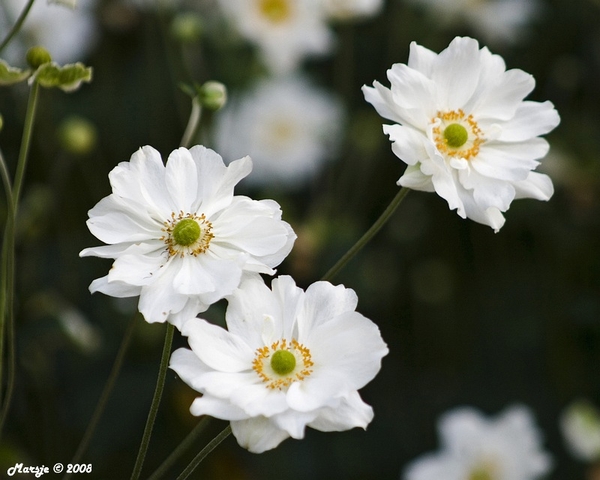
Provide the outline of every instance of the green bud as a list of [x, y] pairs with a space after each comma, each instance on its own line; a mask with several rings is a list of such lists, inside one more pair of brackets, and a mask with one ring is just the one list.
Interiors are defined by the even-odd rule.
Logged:
[[216, 81], [207, 81], [199, 88], [199, 96], [201, 105], [207, 109], [215, 111], [223, 107], [227, 100], [227, 91], [225, 85]]
[[52, 61], [51, 55], [44, 47], [40, 46], [34, 46], [29, 49], [26, 54], [26, 60], [28, 64], [31, 68], [36, 69], [43, 65]]
[[454, 123], [446, 127], [443, 134], [448, 146], [452, 148], [459, 148], [467, 142], [468, 138], [468, 133], [465, 127], [459, 124]]
[[272, 356], [270, 361], [271, 367], [276, 374], [283, 376], [290, 374], [296, 366], [296, 358], [290, 351], [286, 350], [277, 350]]
[[203, 25], [200, 16], [191, 12], [185, 12], [177, 15], [173, 20], [171, 26], [171, 35], [179, 41], [183, 43], [191, 43], [200, 39], [203, 31]]
[[97, 132], [95, 127], [91, 122], [84, 118], [76, 116], [71, 116], [63, 121], [60, 126], [58, 132], [60, 142], [63, 148], [67, 151], [74, 154], [81, 155], [89, 153], [95, 147], [97, 140]]
[[201, 229], [198, 223], [194, 219], [188, 218], [184, 218], [177, 223], [174, 228], [172, 234], [175, 244], [183, 246], [189, 246], [195, 243], [199, 238], [201, 234]]

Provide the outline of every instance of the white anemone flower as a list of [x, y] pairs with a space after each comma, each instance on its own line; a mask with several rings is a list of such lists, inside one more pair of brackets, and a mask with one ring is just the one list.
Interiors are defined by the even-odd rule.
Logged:
[[497, 232], [505, 222], [503, 214], [515, 198], [531, 198], [547, 201], [554, 192], [551, 178], [534, 170], [549, 150], [548, 142], [538, 136], [548, 133], [559, 124], [560, 119], [551, 102], [523, 101], [534, 88], [535, 82], [532, 76], [519, 69], [506, 70], [504, 59], [485, 48], [480, 49], [475, 39], [456, 37], [439, 55], [412, 42], [408, 64], [396, 64], [387, 72], [391, 90], [374, 81], [374, 87], [363, 86], [363, 94], [381, 116], [398, 123], [394, 125], [384, 125], [384, 132], [389, 135], [394, 153], [409, 166], [397, 183], [412, 189], [437, 192], [461, 216], [492, 227]]
[[443, 415], [438, 425], [443, 449], [436, 453], [427, 454], [415, 460], [406, 468], [403, 476], [404, 480], [534, 480], [549, 473], [551, 466], [551, 457], [541, 449], [541, 436], [529, 409], [521, 405], [510, 407], [496, 418], [488, 419], [475, 409], [466, 407], [455, 409]]
[[190, 149], [180, 148], [172, 152], [165, 166], [159, 153], [149, 145], [138, 150], [129, 161], [120, 163], [108, 174], [113, 192], [90, 210], [87, 224], [92, 234], [109, 245], [84, 249], [79, 255], [116, 259], [107, 275], [93, 281], [89, 289], [116, 297], [139, 296], [139, 309], [149, 323], [169, 321], [179, 327], [181, 318], [195, 315], [236, 290], [244, 275], [275, 274], [274, 269], [289, 253], [296, 237], [289, 224], [281, 220], [280, 206], [272, 200], [256, 201], [244, 196], [233, 196], [234, 186], [252, 170], [250, 157], [244, 157], [226, 166], [217, 153], [202, 146], [195, 146]]
[[331, 51], [333, 36], [328, 27], [324, 10], [320, 4], [321, 0], [219, 0], [223, 12], [234, 25], [242, 36], [258, 47], [264, 63], [273, 74], [287, 74], [297, 68], [305, 57], [313, 55], [323, 55]]
[[560, 418], [560, 427], [566, 443], [570, 451], [576, 458], [589, 463], [600, 461], [600, 412], [589, 401], [581, 400], [573, 403], [564, 410]]
[[318, 173], [327, 161], [334, 155], [342, 129], [343, 115], [341, 106], [334, 96], [313, 86], [302, 77], [285, 77], [262, 81], [242, 97], [233, 98], [218, 116], [215, 127], [215, 144], [225, 159], [239, 158], [241, 145], [253, 159], [253, 175], [243, 181], [256, 185], [284, 186], [290, 188], [301, 186]]
[[423, 4], [435, 18], [437, 23], [450, 27], [462, 23], [468, 25], [474, 32], [488, 43], [497, 44], [514, 44], [521, 40], [527, 32], [527, 25], [536, 19], [542, 11], [541, 3], [537, 0], [412, 0], [413, 4]]
[[[33, 5], [18, 35], [9, 45], [3, 54], [5, 59], [15, 65], [25, 65], [25, 53], [31, 46], [40, 45], [47, 49], [51, 55], [53, 60], [61, 65], [78, 61], [82, 61], [95, 44], [98, 36], [98, 27], [95, 17], [94, 10], [97, 0], [78, 0], [76, 3], [68, 0], [55, 0], [51, 2], [44, 0], [37, 0]], [[0, 30], [8, 31], [21, 13], [27, 2], [22, 0], [6, 0], [0, 3]]]
[[373, 379], [380, 369], [381, 358], [389, 352], [376, 325], [356, 311], [357, 297], [353, 290], [323, 282], [313, 283], [305, 292], [296, 286], [291, 277], [283, 276], [272, 280], [272, 291], [259, 279], [249, 279], [230, 297], [226, 317], [228, 331], [200, 319], [191, 319], [183, 324], [182, 333], [188, 337], [191, 350], [180, 348], [173, 353], [170, 366], [185, 382], [203, 395], [193, 401], [190, 411], [194, 416], [207, 415], [231, 421], [232, 432], [241, 446], [257, 454], [272, 449], [288, 437], [299, 439], [304, 437], [306, 426], [325, 432], [346, 430], [356, 427], [366, 428], [374, 416], [372, 408], [363, 402], [357, 390]]

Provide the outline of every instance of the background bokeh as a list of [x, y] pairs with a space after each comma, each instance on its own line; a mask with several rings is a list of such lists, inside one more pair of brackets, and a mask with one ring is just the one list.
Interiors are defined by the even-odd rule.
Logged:
[[[526, 35], [513, 43], [490, 43], [491, 51], [502, 55], [509, 68], [520, 68], [534, 75], [538, 84], [529, 99], [554, 103], [563, 121], [548, 137], [552, 151], [539, 169], [551, 175], [557, 192], [548, 203], [522, 199], [512, 204], [501, 232], [458, 217], [438, 195], [412, 191], [379, 235], [333, 280], [357, 291], [360, 312], [378, 324], [390, 349], [379, 375], [360, 393], [376, 412], [367, 432], [324, 433], [308, 430], [304, 441], [287, 440], [275, 450], [256, 456], [245, 451], [230, 437], [210, 455], [194, 475], [203, 479], [396, 479], [410, 460], [439, 447], [435, 423], [440, 414], [457, 406], [471, 405], [491, 415], [516, 402], [530, 406], [556, 464], [549, 478], [559, 480], [583, 479], [587, 466], [569, 456], [558, 426], [559, 413], [572, 401], [585, 397], [600, 406], [600, 4], [595, 0], [546, 0], [525, 28]], [[197, 0], [156, 9], [150, 4], [103, 0], [91, 6], [97, 27], [94, 44], [77, 59], [94, 68], [94, 82], [69, 95], [57, 90], [42, 90], [19, 224], [17, 268], [17, 378], [11, 410], [0, 443], [0, 478], [16, 461], [32, 465], [68, 463], [78, 445], [107, 377], [127, 325], [135, 316], [136, 302], [88, 294], [88, 283], [107, 272], [111, 261], [77, 256], [82, 249], [99, 243], [86, 229], [87, 211], [110, 191], [107, 173], [141, 146], [151, 144], [165, 155], [178, 146], [190, 112], [190, 100], [178, 84], [219, 80], [234, 94], [267, 74], [253, 46], [227, 28], [214, 12], [215, 2]], [[299, 68], [316, 85], [338, 97], [346, 113], [340, 133], [340, 147], [318, 175], [294, 188], [239, 186], [237, 193], [277, 200], [298, 236], [295, 248], [277, 272], [292, 275], [303, 288], [320, 278], [369, 226], [395, 195], [404, 164], [394, 156], [380, 126], [385, 122], [363, 98], [360, 87], [377, 80], [387, 85], [385, 72], [393, 63], [406, 62], [411, 40], [439, 52], [457, 35], [470, 35], [487, 44], [477, 26], [463, 21], [451, 24], [415, 2], [388, 0], [379, 15], [351, 22], [331, 22], [336, 47], [331, 54], [305, 60]], [[94, 472], [85, 478], [129, 479], [153, 392], [165, 330], [163, 325], [148, 325], [136, 316], [135, 334], [113, 394], [83, 462], [93, 464]], [[143, 476], [149, 475], [198, 421], [187, 411], [195, 393], [170, 371]], [[0, 88], [0, 112], [4, 118], [0, 146], [12, 169], [18, 153], [26, 101], [27, 85]], [[61, 123], [75, 114], [93, 125], [97, 140], [91, 149], [78, 154], [61, 140]], [[200, 38], [184, 44], [172, 35], [172, 18], [185, 10], [203, 19]], [[166, 478], [173, 478], [226, 423], [215, 420]], [[204, 115], [200, 142], [214, 147], [210, 128], [219, 112]], [[222, 324], [225, 304], [214, 305], [203, 317]], [[187, 345], [177, 332], [174, 347]]]

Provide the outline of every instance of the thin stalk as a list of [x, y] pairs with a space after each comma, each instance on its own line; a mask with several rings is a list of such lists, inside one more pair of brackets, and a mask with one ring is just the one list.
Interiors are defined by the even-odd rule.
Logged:
[[0, 44], [0, 53], [7, 46], [12, 39], [19, 31], [23, 24], [35, 0], [29, 0], [20, 14], [12, 28], [8, 34]]
[[211, 417], [204, 416], [188, 434], [184, 439], [151, 476], [147, 480], [159, 480], [173, 465], [181, 456], [193, 443], [199, 435], [206, 427], [210, 421]]
[[[14, 183], [12, 187], [12, 200], [9, 204], [11, 208], [7, 220], [2, 255], [2, 284], [1, 289], [5, 291], [5, 297], [0, 320], [0, 333], [6, 328], [7, 337], [8, 369], [6, 392], [0, 413], [0, 431], [1, 433], [9, 409], [13, 393], [16, 364], [16, 357], [14, 339], [14, 294], [15, 272], [15, 253], [16, 219], [20, 195], [25, 173], [35, 119], [39, 88], [39, 84], [34, 81], [29, 95], [21, 144]], [[3, 366], [0, 359], [0, 372]], [[7, 171], [3, 176], [8, 175]]]
[[322, 278], [322, 280], [329, 281], [365, 246], [386, 223], [409, 192], [409, 188], [402, 187], [388, 206], [381, 215], [369, 229], [363, 235], [338, 261]]
[[131, 477], [131, 480], [137, 480], [140, 476], [143, 465], [149, 444], [153, 428], [159, 407], [165, 382], [174, 332], [174, 326], [168, 322], [157, 382], [154, 395], [148, 416], [143, 436]]
[[13, 230], [12, 224], [14, 221], [14, 205], [12, 199], [12, 188], [10, 176], [4, 157], [0, 151], [0, 174], [5, 190], [7, 205], [7, 215], [5, 231], [3, 240], [1, 257], [0, 286], [0, 397], [1, 399], [2, 386], [4, 350], [4, 331], [5, 321], [7, 314], [6, 308], [8, 300], [8, 293], [7, 289], [8, 283], [8, 266], [7, 259], [9, 243], [8, 232]]
[[200, 123], [202, 111], [202, 107], [198, 96], [195, 96], [192, 100], [192, 108], [188, 122], [183, 136], [181, 142], [181, 146], [184, 147], [189, 148], [192, 142], [197, 135], [200, 127]]
[[232, 425], [228, 425], [225, 429], [218, 434], [213, 440], [206, 445], [185, 469], [177, 478], [176, 480], [184, 480], [189, 477], [197, 467], [204, 459], [204, 458], [232, 433], [231, 426]]
[[31, 141], [36, 111], [39, 89], [39, 85], [37, 81], [34, 81], [31, 87], [26, 114], [23, 134], [21, 144], [21, 148], [18, 160], [13, 189], [13, 201], [15, 208], [15, 216], [17, 210], [25, 172]]
[[[137, 318], [137, 312], [130, 321], [122, 340], [110, 373], [99, 400], [96, 406], [91, 419], [88, 425], [80, 443], [70, 463], [75, 464], [79, 463], [88, 446], [106, 406], [121, 370], [124, 358], [133, 337], [133, 333], [135, 329]], [[71, 477], [72, 473], [67, 473], [62, 480], [66, 480]]]

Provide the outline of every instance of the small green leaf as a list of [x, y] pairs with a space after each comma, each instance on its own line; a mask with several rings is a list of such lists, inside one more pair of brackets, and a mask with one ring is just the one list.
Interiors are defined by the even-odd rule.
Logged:
[[30, 70], [22, 70], [18, 68], [9, 66], [4, 60], [0, 60], [0, 86], [4, 86], [13, 84], [22, 81], [26, 79], [30, 76], [31, 72]]
[[53, 62], [40, 66], [34, 75], [39, 84], [44, 87], [49, 88], [57, 87], [66, 92], [70, 92], [79, 88], [82, 82], [91, 82], [92, 76], [92, 68], [86, 66], [81, 63], [69, 64], [61, 66]]

